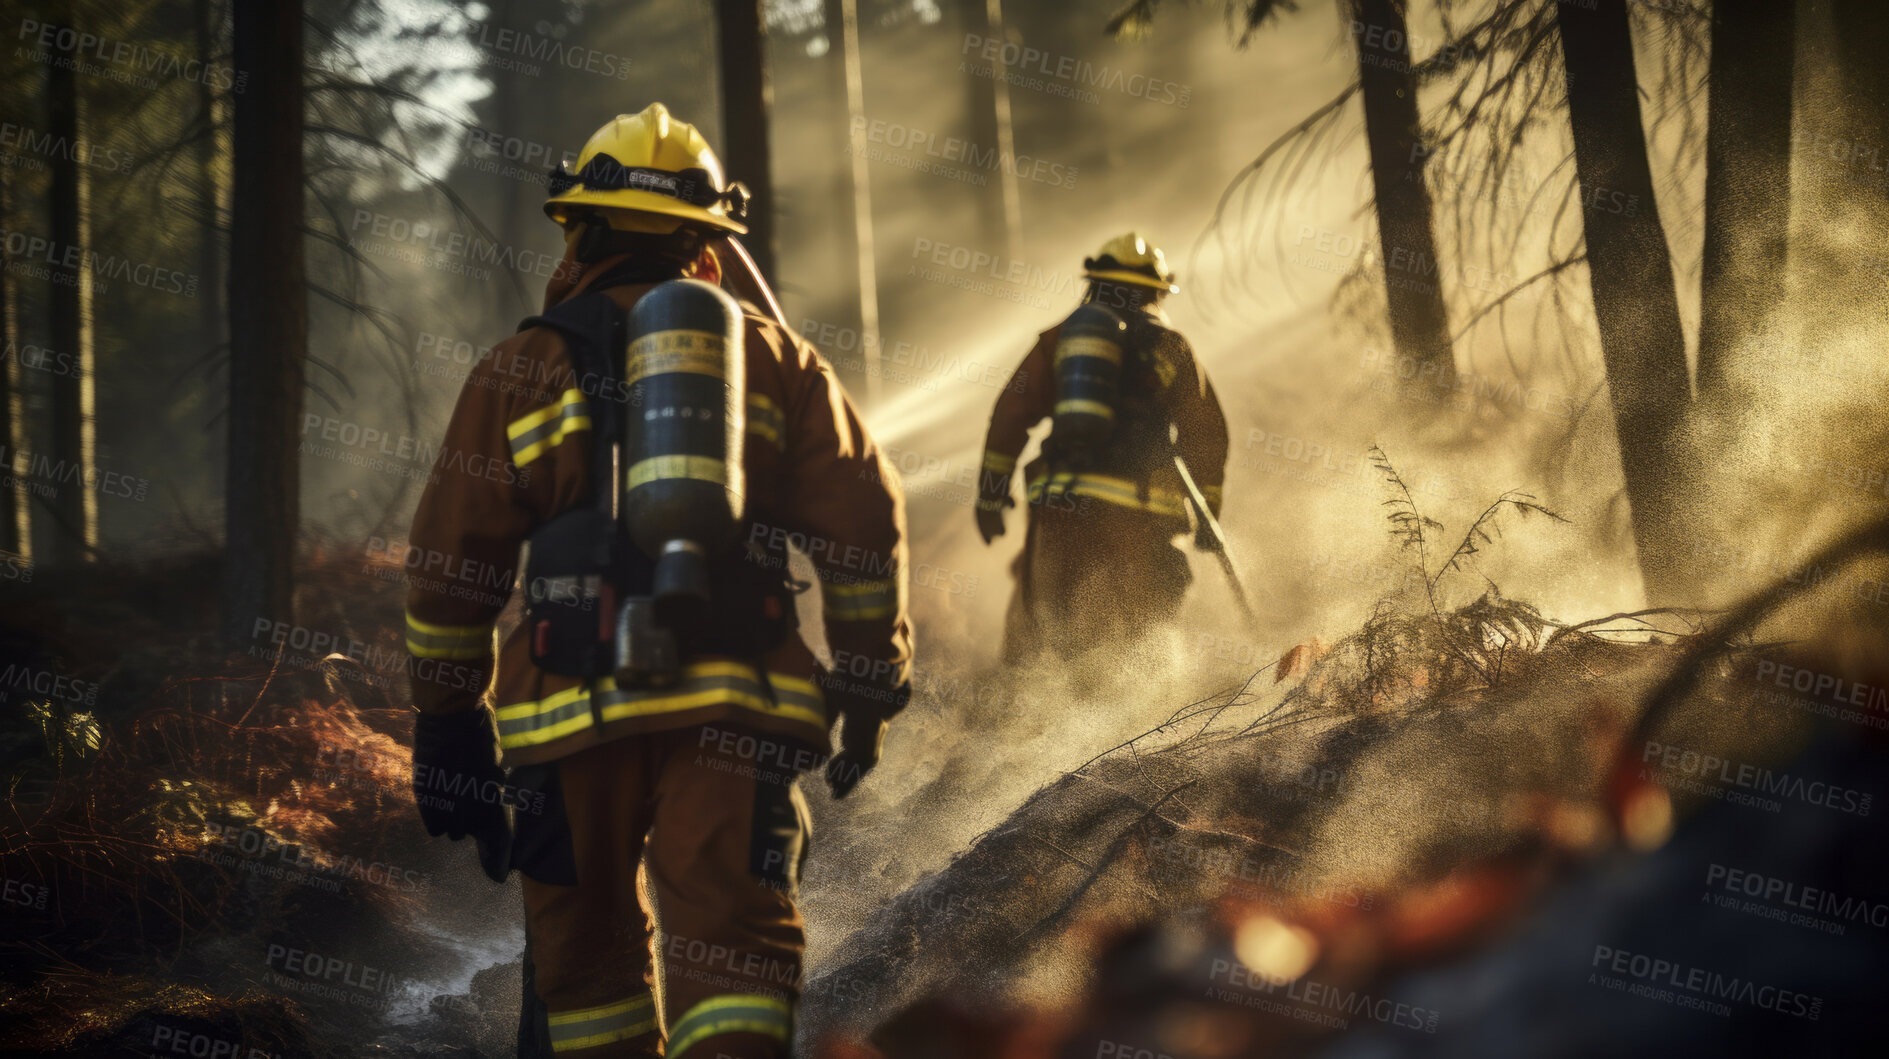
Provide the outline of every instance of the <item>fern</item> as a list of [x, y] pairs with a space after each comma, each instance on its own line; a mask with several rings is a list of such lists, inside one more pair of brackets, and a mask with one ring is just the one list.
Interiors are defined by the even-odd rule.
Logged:
[[[1537, 649], [1543, 641], [1544, 622], [1532, 608], [1503, 599], [1495, 584], [1484, 577], [1489, 589], [1475, 603], [1445, 615], [1438, 600], [1438, 590], [1447, 574], [1466, 570], [1475, 556], [1500, 535], [1499, 517], [1504, 510], [1514, 510], [1524, 519], [1538, 514], [1565, 525], [1570, 521], [1540, 503], [1533, 495], [1515, 490], [1506, 491], [1489, 504], [1470, 525], [1457, 546], [1433, 573], [1428, 566], [1429, 533], [1445, 529], [1441, 523], [1422, 514], [1410, 490], [1380, 446], [1372, 445], [1368, 457], [1392, 491], [1383, 504], [1389, 508], [1390, 535], [1404, 550], [1415, 550], [1433, 622], [1441, 629], [1446, 650], [1488, 685], [1500, 679], [1510, 648]], [[1374, 672], [1374, 660], [1367, 649], [1366, 673]]]
[[1569, 520], [1539, 503], [1533, 495], [1510, 490], [1501, 495], [1484, 510], [1472, 524], [1451, 556], [1428, 582], [1432, 593], [1445, 574], [1455, 570], [1461, 570], [1465, 560], [1481, 551], [1477, 543], [1491, 544], [1501, 531], [1496, 517], [1506, 508], [1513, 509], [1524, 519], [1534, 514], [1539, 514], [1557, 522], [1568, 524]]

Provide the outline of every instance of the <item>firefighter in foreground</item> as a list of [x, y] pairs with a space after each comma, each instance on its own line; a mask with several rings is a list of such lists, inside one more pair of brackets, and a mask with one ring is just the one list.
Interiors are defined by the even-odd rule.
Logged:
[[[1054, 420], [1039, 457], [1025, 468], [1025, 491], [1030, 507], [1023, 548], [1012, 566], [1016, 584], [1006, 619], [1006, 661], [1027, 661], [1046, 650], [1070, 662], [1100, 648], [1130, 643], [1148, 628], [1172, 619], [1191, 579], [1188, 562], [1173, 540], [1188, 529], [1191, 508], [1199, 547], [1214, 548], [1229, 435], [1220, 403], [1185, 338], [1168, 326], [1161, 300], [1179, 289], [1161, 251], [1132, 232], [1110, 240], [1083, 267], [1088, 286], [1082, 303], [1064, 322], [1043, 332], [999, 396], [989, 426], [974, 517], [985, 544], [1004, 533], [1004, 510], [1012, 505], [1012, 476], [1031, 429], [1048, 416]], [[1191, 475], [1200, 502], [1190, 505], [1186, 475]]]
[[[697, 130], [656, 105], [608, 123], [585, 144], [574, 171], [554, 170], [546, 213], [566, 231], [568, 254], [538, 316], [480, 360], [465, 384], [409, 538], [439, 577], [409, 589], [406, 622], [417, 710], [413, 785], [428, 831], [476, 838], [489, 875], [522, 872], [528, 945], [521, 1055], [774, 1057], [788, 1054], [804, 936], [794, 899], [808, 820], [794, 776], [824, 760], [833, 797], [843, 797], [876, 762], [886, 722], [910, 697], [904, 514], [898, 482], [826, 362], [784, 324], [721, 292], [722, 279], [778, 310], [736, 241], [747, 202]], [[787, 542], [809, 553], [820, 576], [833, 674], [823, 672], [796, 631]], [[525, 618], [494, 651], [494, 625], [514, 571], [527, 541]], [[652, 916], [663, 927], [660, 1006], [653, 997]], [[841, 717], [840, 751], [828, 759], [830, 727]], [[638, 866], [645, 872], [654, 907], [639, 900]], [[495, 662], [494, 712], [482, 695]]]

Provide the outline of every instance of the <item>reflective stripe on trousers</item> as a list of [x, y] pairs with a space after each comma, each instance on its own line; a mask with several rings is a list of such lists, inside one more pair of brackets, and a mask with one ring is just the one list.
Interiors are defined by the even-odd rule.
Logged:
[[792, 1027], [792, 1007], [787, 1001], [757, 994], [726, 994], [701, 1001], [684, 1014], [669, 1031], [667, 1055], [678, 1056], [710, 1037], [731, 1033], [753, 1033], [769, 1036], [784, 1042], [790, 1040]]
[[570, 1011], [551, 1011], [548, 1018], [550, 1038], [554, 1052], [561, 1054], [594, 1048], [651, 1033], [657, 1029], [654, 997], [646, 991], [618, 1002]]

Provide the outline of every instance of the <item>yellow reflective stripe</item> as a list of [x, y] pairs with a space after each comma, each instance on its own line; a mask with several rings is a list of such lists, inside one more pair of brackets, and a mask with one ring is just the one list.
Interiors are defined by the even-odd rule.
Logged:
[[982, 462], [983, 469], [1001, 474], [1009, 474], [1014, 468], [1017, 461], [1016, 455], [1007, 454], [993, 450], [985, 450]]
[[566, 1025], [620, 1013], [631, 1012], [638, 1009], [653, 1009], [653, 997], [647, 992], [642, 992], [626, 1000], [597, 1006], [591, 1008], [549, 1013], [549, 1022], [551, 1026]]
[[748, 432], [758, 435], [778, 449], [785, 449], [785, 416], [781, 409], [767, 396], [759, 393], [748, 393], [747, 398], [748, 418], [746, 428]]
[[792, 1025], [792, 1006], [784, 1000], [756, 994], [730, 994], [707, 999], [694, 1006], [669, 1029], [666, 1054], [678, 1055], [711, 1036], [737, 1032], [759, 1033], [783, 1041], [790, 1037]]
[[848, 584], [822, 581], [821, 585], [826, 617], [830, 619], [859, 621], [889, 618], [897, 613], [899, 583], [895, 580], [882, 580]]
[[406, 642], [409, 652], [416, 657], [436, 659], [470, 659], [482, 657], [490, 650], [493, 624], [454, 626], [429, 624], [408, 612], [406, 616]]
[[1062, 473], [1046, 478], [1040, 477], [1028, 482], [1027, 491], [1032, 503], [1038, 502], [1052, 488], [1056, 491], [1095, 499], [1121, 506], [1163, 515], [1186, 517], [1185, 501], [1177, 492], [1162, 488], [1151, 488], [1147, 499], [1142, 501], [1137, 484], [1125, 479], [1104, 475]]
[[678, 454], [670, 454], [641, 460], [631, 466], [627, 479], [627, 488], [632, 489], [658, 480], [682, 478], [706, 481], [727, 485], [727, 468], [724, 461], [707, 457]]
[[557, 403], [535, 411], [511, 422], [506, 428], [512, 451], [514, 465], [522, 468], [575, 432], [590, 429], [591, 423], [583, 393], [573, 387], [564, 391]]
[[[676, 686], [657, 689], [619, 689], [609, 676], [596, 682], [596, 707], [604, 722], [681, 711], [728, 703], [766, 715], [826, 727], [826, 713], [822, 693], [812, 681], [779, 673], [769, 673], [766, 688], [753, 665], [726, 660], [706, 660], [686, 665]], [[502, 746], [508, 749], [542, 745], [593, 726], [592, 693], [581, 685], [552, 694], [543, 699], [503, 705], [496, 711]]]
[[640, 337], [629, 346], [625, 379], [632, 383], [650, 376], [680, 372], [705, 375], [721, 379], [726, 377], [726, 336], [712, 332], [684, 329], [657, 331]]
[[1088, 414], [1111, 420], [1115, 417], [1115, 411], [1112, 406], [1104, 402], [1086, 399], [1069, 398], [1058, 401], [1054, 407], [1054, 414], [1061, 415], [1073, 413]]
[[1116, 342], [1098, 336], [1089, 335], [1083, 336], [1062, 337], [1059, 341], [1054, 354], [1053, 362], [1058, 365], [1066, 358], [1080, 356], [1091, 357], [1119, 364], [1121, 360], [1121, 348]]
[[653, 997], [646, 992], [628, 1000], [581, 1010], [548, 1013], [549, 1034], [554, 1052], [572, 1051], [596, 1047], [653, 1032], [657, 1028]]

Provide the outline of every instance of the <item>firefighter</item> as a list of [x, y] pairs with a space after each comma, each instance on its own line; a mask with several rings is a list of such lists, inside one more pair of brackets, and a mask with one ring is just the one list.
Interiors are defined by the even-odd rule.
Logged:
[[[1023, 471], [1029, 511], [1023, 547], [1012, 567], [1016, 585], [1006, 618], [1005, 660], [1020, 663], [1048, 650], [1068, 662], [1103, 647], [1130, 642], [1148, 628], [1173, 618], [1191, 578], [1186, 558], [1173, 541], [1189, 528], [1190, 504], [1173, 459], [1181, 457], [1217, 519], [1228, 444], [1226, 421], [1216, 394], [1186, 340], [1169, 326], [1161, 301], [1179, 289], [1161, 251], [1133, 232], [1112, 239], [1083, 264], [1087, 286], [1081, 306], [1064, 322], [1043, 332], [999, 395], [989, 425], [975, 510], [976, 527], [986, 544], [1004, 533], [1004, 509], [1014, 506], [1012, 476], [1031, 429], [1048, 416], [1055, 422], [1038, 455]], [[1210, 527], [1195, 515], [1197, 546], [1211, 548]]]
[[[478, 839], [490, 874], [522, 873], [527, 943], [521, 1055], [774, 1057], [788, 1054], [804, 936], [794, 897], [809, 830], [795, 775], [822, 762], [833, 798], [843, 797], [876, 764], [887, 721], [910, 697], [905, 518], [899, 482], [824, 358], [783, 323], [706, 285], [766, 291], [737, 242], [747, 202], [698, 131], [657, 104], [602, 126], [569, 168], [553, 170], [545, 213], [565, 230], [567, 254], [545, 293], [544, 314], [481, 358], [464, 385], [409, 535], [431, 576], [414, 580], [405, 605], [415, 707], [414, 791], [429, 833]], [[654, 485], [709, 501], [681, 514], [711, 522], [741, 511], [729, 541], [624, 544], [638, 489]], [[820, 577], [832, 672], [823, 671], [793, 625], [795, 587], [786, 568], [788, 544], [809, 554]], [[707, 454], [672, 453], [627, 466], [630, 442], [659, 427], [695, 430]], [[526, 620], [503, 635], [494, 635], [526, 542]], [[639, 321], [682, 308], [709, 311], [708, 323], [637, 337]], [[625, 678], [628, 655], [652, 667], [648, 680]], [[728, 334], [715, 334], [715, 307], [725, 303]], [[615, 642], [623, 653], [599, 664], [600, 646]], [[839, 721], [839, 752], [828, 758], [830, 730]], [[661, 952], [651, 952], [653, 922], [664, 929]]]

